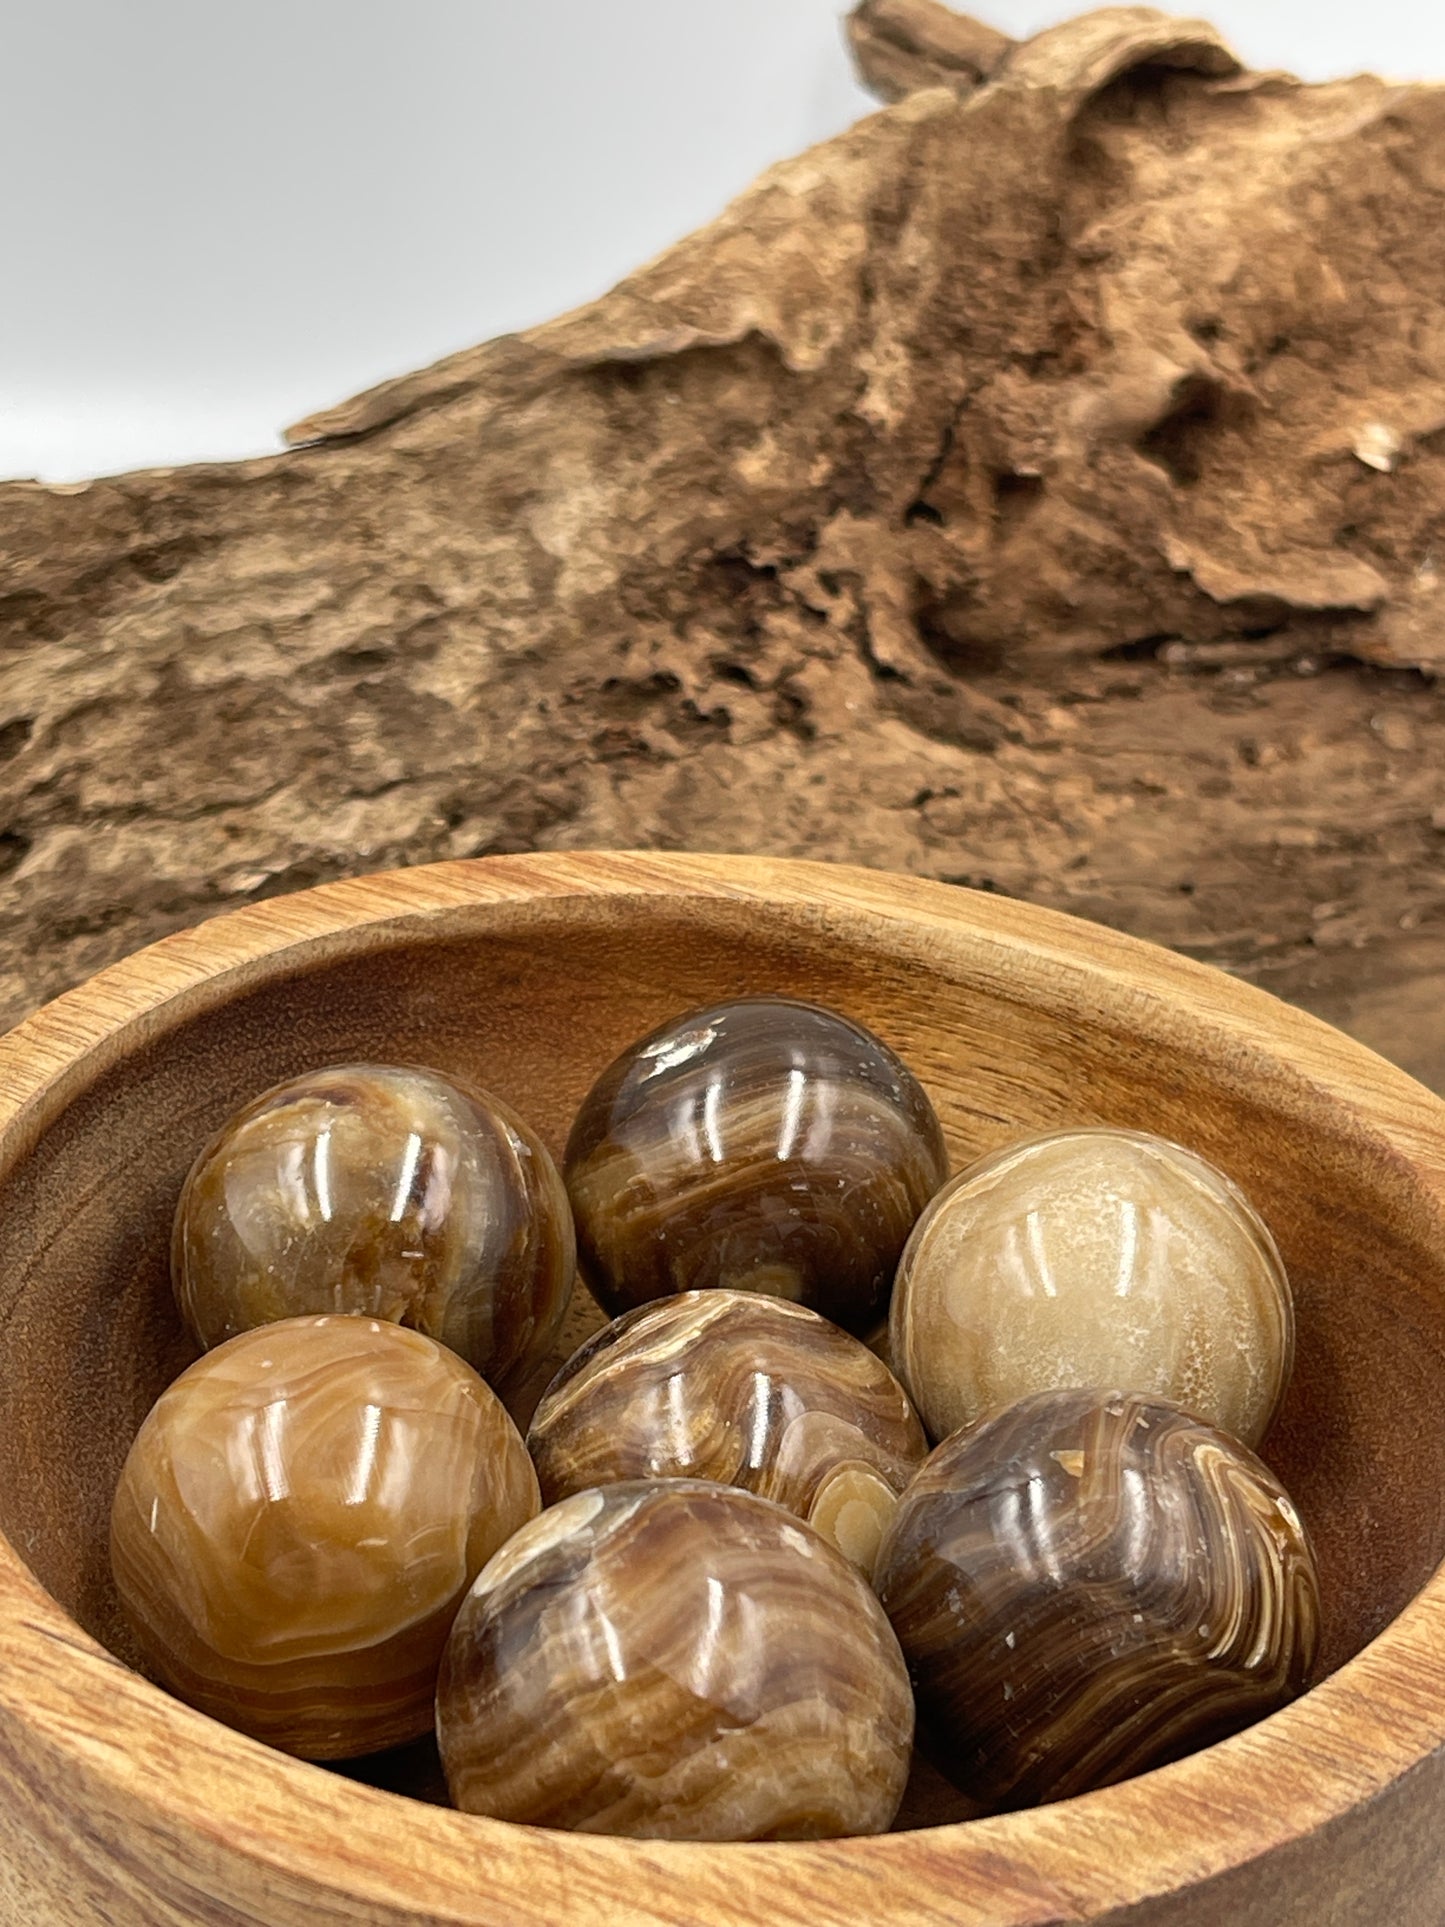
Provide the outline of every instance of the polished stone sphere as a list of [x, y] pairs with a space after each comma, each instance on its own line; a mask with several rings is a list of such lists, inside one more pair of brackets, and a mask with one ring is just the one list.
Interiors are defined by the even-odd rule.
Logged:
[[581, 1107], [566, 1148], [565, 1167], [585, 1281], [611, 1316], [658, 1297], [716, 1287], [754, 1291], [802, 1303], [850, 1331], [865, 1332], [885, 1308], [904, 1243], [922, 1208], [948, 1175], [942, 1129], [924, 1090], [898, 1057], [866, 1028], [821, 1007], [777, 996], [730, 1001], [674, 1019], [629, 1048], [600, 1076]]
[[304, 1313], [350, 1312], [409, 1325], [455, 1350], [494, 1385], [510, 1389], [547, 1355], [566, 1310], [575, 1273], [575, 1240], [565, 1192], [550, 1156], [530, 1127], [497, 1098], [454, 1077], [410, 1066], [362, 1064], [316, 1070], [273, 1087], [231, 1118], [197, 1158], [181, 1194], [172, 1241], [172, 1280], [183, 1319], [200, 1344], [211, 1346], [261, 1324]]
[[1285, 1392], [1294, 1358], [1294, 1316], [1291, 1292], [1274, 1238], [1233, 1181], [1192, 1151], [1147, 1133], [1088, 1127], [1016, 1142], [976, 1162], [943, 1188], [923, 1213], [902, 1259], [890, 1314], [890, 1358], [933, 1438], [940, 1439], [991, 1409], [1033, 1392], [1073, 1386], [1125, 1385], [1172, 1399], [1252, 1446], [1261, 1441]]
[[148, 1670], [173, 1692], [216, 1719], [302, 1758], [342, 1758], [379, 1750], [426, 1733], [432, 1722], [436, 1671], [456, 1608], [484, 1562], [539, 1509], [539, 1489], [521, 1438], [496, 1396], [462, 1360], [430, 1339], [388, 1323], [350, 1315], [289, 1319], [243, 1334], [203, 1356], [166, 1390], [143, 1423], [125, 1462], [112, 1508], [111, 1556], [116, 1585]]
[[756, 1495], [699, 1481], [621, 1483], [575, 1494], [525, 1526], [484, 1569], [458, 1613], [442, 1666], [437, 1699], [438, 1740], [452, 1799], [466, 1811], [536, 1826], [674, 1840], [798, 1840], [884, 1831], [898, 1810], [909, 1768], [914, 1709], [899, 1646], [873, 1593], [854, 1567], [806, 1525]]
[[1065, 1798], [1124, 1778], [1220, 1739], [1277, 1708], [1304, 1690], [1317, 1652], [1320, 1608], [1317, 1572], [1305, 1527], [1280, 1482], [1249, 1450], [1170, 1403], [1135, 1393], [1070, 1390], [1032, 1395], [949, 1438], [933, 1452], [903, 1497], [880, 1551], [875, 1582], [910, 1666], [923, 1745], [936, 1764], [966, 1793], [989, 1808], [1012, 1808]]
[[929, 1449], [921, 1426], [898, 1380], [860, 1341], [801, 1306], [755, 1294], [716, 1289], [654, 1301], [627, 1314], [591, 1338], [558, 1372], [537, 1408], [527, 1440], [548, 1505], [591, 1486], [632, 1479], [691, 1477], [752, 1490], [806, 1519], [868, 1574], [900, 1493]]

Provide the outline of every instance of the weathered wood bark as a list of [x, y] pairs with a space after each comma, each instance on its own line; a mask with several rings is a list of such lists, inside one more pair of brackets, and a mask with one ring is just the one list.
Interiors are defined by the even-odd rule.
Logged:
[[1016, 43], [981, 21], [955, 13], [938, 0], [864, 0], [847, 19], [846, 29], [854, 60], [866, 85], [882, 100], [895, 101], [929, 86], [947, 85], [964, 94], [997, 72]]
[[7, 1018], [151, 936], [240, 900], [391, 863], [518, 847], [643, 844], [834, 856], [979, 883], [1080, 911], [1260, 977], [1445, 1084], [1445, 793], [1440, 560], [1445, 540], [1445, 89], [1245, 75], [1209, 28], [1138, 8], [1105, 9], [1017, 46], [924, 0], [867, 0], [851, 28], [862, 69], [896, 104], [758, 180], [722, 217], [586, 309], [389, 384], [303, 425], [285, 456], [64, 487], [0, 487], [1, 1010]]

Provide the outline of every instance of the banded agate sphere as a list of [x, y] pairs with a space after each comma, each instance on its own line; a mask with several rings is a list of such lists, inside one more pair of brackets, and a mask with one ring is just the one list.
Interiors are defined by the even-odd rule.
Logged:
[[1319, 1584], [1308, 1536], [1290, 1499], [1272, 1473], [1246, 1447], [1167, 1402], [1132, 1393], [1070, 1390], [1027, 1397], [939, 1445], [904, 1496], [878, 1557], [877, 1588], [906, 1655], [916, 1694], [921, 1739], [936, 1764], [967, 1793], [990, 1808], [1019, 1807], [1067, 1797], [1114, 1782], [1227, 1736], [1302, 1692], [1317, 1653]]
[[856, 1569], [815, 1533], [769, 1501], [730, 1488], [681, 1480], [613, 1485], [569, 1497], [524, 1528], [485, 1568], [457, 1615], [438, 1682], [438, 1740], [452, 1799], [463, 1810], [525, 1824], [657, 1839], [724, 1840], [809, 1839], [883, 1831], [898, 1811], [909, 1768], [914, 1706], [898, 1644], [876, 1599]]
[[886, 1303], [900, 1253], [919, 1212], [948, 1174], [942, 1130], [925, 1092], [896, 1055], [862, 1026], [819, 1006], [780, 997], [752, 997], [724, 1003], [674, 1019], [629, 1048], [602, 1074], [583, 1103], [566, 1147], [565, 1175], [576, 1218], [583, 1276], [609, 1315], [688, 1290], [721, 1287], [754, 1291], [802, 1303], [850, 1331], [866, 1331]]
[[548, 1352], [568, 1305], [576, 1266], [571, 1213], [556, 1166], [535, 1133], [500, 1100], [451, 1076], [415, 1067], [362, 1064], [325, 1068], [276, 1085], [232, 1117], [199, 1155], [186, 1181], [175, 1220], [171, 1269], [177, 1302], [189, 1330], [204, 1347], [289, 1315], [332, 1312], [361, 1314], [410, 1326], [450, 1347], [495, 1385], [513, 1387]]
[[1171, 1399], [1252, 1446], [1262, 1439], [1284, 1394], [1294, 1359], [1294, 1312], [1289, 1284], [1273, 1237], [1244, 1194], [1229, 1178], [1191, 1151], [1149, 1133], [1078, 1128], [1013, 1144], [972, 1164], [941, 1191], [918, 1220], [901, 1265], [890, 1311], [890, 1356], [933, 1438], [940, 1439], [995, 1407], [1033, 1392], [1073, 1386], [1122, 1384]]
[[178, 1696], [228, 1725], [305, 1759], [343, 1758], [384, 1749], [428, 1731], [438, 1664], [458, 1603], [491, 1553], [538, 1511], [539, 1489], [522, 1439], [495, 1395], [469, 1366], [430, 1339], [388, 1323], [349, 1316], [288, 1319], [245, 1333], [201, 1357], [166, 1390], [143, 1423], [125, 1462], [111, 1512], [111, 1560], [118, 1591], [148, 1669]]
[[589, 1487], [627, 1480], [688, 1477], [739, 1487], [775, 1501], [806, 1520], [866, 1573], [871, 1573], [879, 1540], [901, 1493], [929, 1448], [906, 1394], [886, 1365], [858, 1340], [802, 1306], [753, 1294], [720, 1289], [687, 1293], [641, 1306], [599, 1332], [562, 1367], [537, 1408], [527, 1440], [547, 1505]]

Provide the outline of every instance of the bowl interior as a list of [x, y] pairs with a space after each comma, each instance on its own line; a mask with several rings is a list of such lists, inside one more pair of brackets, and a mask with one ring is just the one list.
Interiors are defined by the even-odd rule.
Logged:
[[[1062, 977], [1021, 944], [1010, 968], [973, 971], [966, 946], [896, 943], [885, 920], [813, 918], [792, 907], [701, 898], [569, 896], [405, 920], [384, 939], [287, 949], [129, 1026], [109, 1067], [76, 1082], [64, 1105], [0, 1157], [0, 1527], [46, 1588], [89, 1631], [124, 1659], [133, 1656], [108, 1574], [106, 1524], [111, 1493], [131, 1437], [159, 1391], [193, 1355], [172, 1307], [166, 1263], [170, 1223], [181, 1180], [201, 1143], [232, 1109], [278, 1078], [331, 1061], [401, 1060], [455, 1069], [482, 1082], [530, 1118], [557, 1152], [588, 1083], [624, 1044], [681, 1009], [732, 994], [773, 990], [825, 1002], [872, 1027], [913, 1066], [937, 1103], [956, 1166], [1015, 1135], [1088, 1121], [1160, 1131], [1211, 1157], [1247, 1190], [1276, 1232], [1299, 1306], [1297, 1372], [1265, 1451], [1306, 1515], [1321, 1559], [1326, 1621], [1322, 1672], [1338, 1667], [1400, 1611], [1445, 1554], [1445, 1251], [1439, 1202], [1356, 1110], [1318, 1105], [1270, 1037], [1267, 1001], [1248, 1049], [1210, 1023], [1090, 973], [1083, 934], [1079, 969]], [[435, 1795], [435, 1760], [422, 1748], [363, 1770], [380, 1784]], [[556, 1356], [602, 1320], [581, 1294]], [[914, 1824], [949, 1814], [924, 1789], [908, 1812]], [[543, 1371], [520, 1403], [523, 1419], [548, 1373]]]

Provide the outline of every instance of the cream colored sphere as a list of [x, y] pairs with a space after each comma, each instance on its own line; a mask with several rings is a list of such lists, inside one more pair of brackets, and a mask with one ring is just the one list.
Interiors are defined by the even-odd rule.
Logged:
[[1200, 1156], [1146, 1133], [1092, 1128], [1064, 1131], [1014, 1144], [975, 1163], [938, 1192], [919, 1220], [902, 1259], [890, 1314], [890, 1357], [935, 1440], [1026, 1394], [1069, 1387], [1116, 1386], [1167, 1397], [1252, 1447], [1264, 1436], [1283, 1396], [1293, 1362], [1294, 1313], [1286, 1272], [1270, 1232], [1239, 1187]]

